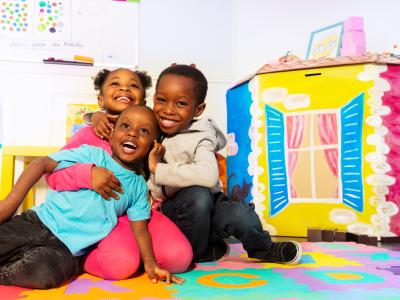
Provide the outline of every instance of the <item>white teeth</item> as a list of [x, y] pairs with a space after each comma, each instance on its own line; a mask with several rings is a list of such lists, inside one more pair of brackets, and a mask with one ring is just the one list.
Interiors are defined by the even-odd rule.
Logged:
[[177, 122], [175, 121], [166, 119], [162, 119], [162, 123], [163, 125], [168, 127], [170, 126], [174, 126]]
[[124, 101], [128, 102], [131, 100], [127, 97], [123, 96], [119, 97], [117, 97], [116, 100], [119, 101]]
[[132, 142], [126, 141], [128, 142], [124, 142], [123, 145], [125, 147], [127, 147], [131, 149], [136, 149], [136, 144]]

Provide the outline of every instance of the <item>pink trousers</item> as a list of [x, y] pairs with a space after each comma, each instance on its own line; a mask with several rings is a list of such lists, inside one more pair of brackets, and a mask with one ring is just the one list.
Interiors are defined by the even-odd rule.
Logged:
[[[96, 248], [90, 252], [84, 263], [84, 270], [88, 273], [105, 279], [114, 280], [118, 280], [125, 279], [137, 272], [141, 262], [139, 249], [130, 227], [130, 221], [126, 215], [119, 218], [116, 226], [109, 235], [99, 242]], [[153, 245], [153, 249], [156, 260], [160, 267], [168, 270], [172, 273], [178, 273], [185, 272], [191, 264], [193, 254], [192, 249], [190, 244], [184, 235], [173, 222], [161, 213], [153, 209], [151, 213], [151, 218], [148, 225]]]

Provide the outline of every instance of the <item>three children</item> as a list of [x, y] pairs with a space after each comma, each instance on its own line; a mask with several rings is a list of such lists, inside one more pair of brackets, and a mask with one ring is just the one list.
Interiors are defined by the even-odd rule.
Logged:
[[[242, 242], [249, 257], [271, 262], [286, 263], [298, 263], [302, 254], [301, 246], [296, 242], [273, 243], [268, 233], [263, 231], [260, 220], [254, 210], [254, 205], [232, 201], [218, 189], [218, 167], [215, 153], [224, 147], [226, 143], [224, 135], [212, 121], [207, 119], [197, 119], [204, 111], [208, 83], [203, 74], [193, 66], [181, 65], [173, 65], [162, 72], [158, 78], [153, 109], [163, 135], [162, 146], [155, 144], [154, 153], [150, 155], [147, 162], [143, 159], [136, 161], [136, 171], [146, 175], [146, 165], [150, 174], [148, 185], [152, 198], [157, 204], [159, 211], [153, 210], [149, 228], [154, 219], [161, 218], [167, 225], [169, 220], [159, 216], [166, 215], [181, 229], [191, 244], [185, 244], [186, 239], [180, 237], [181, 232], [171, 227], [158, 226], [156, 231], [176, 241], [171, 248], [164, 247], [163, 251], [183, 249], [185, 263], [177, 269], [182, 272], [186, 270], [192, 258], [188, 253], [191, 245], [194, 253], [194, 261], [203, 262], [223, 259], [229, 252], [229, 247], [223, 240], [232, 235]], [[78, 164], [64, 171], [53, 173], [48, 179], [49, 185], [58, 190], [85, 189], [115, 203], [132, 194], [131, 190], [127, 189], [117, 174], [97, 166]], [[119, 272], [126, 260], [132, 256], [135, 240], [127, 236], [129, 229], [128, 223], [120, 218], [118, 225], [111, 234], [102, 240], [86, 259], [85, 270], [100, 277], [112, 279], [120, 279], [128, 277], [136, 267]], [[144, 97], [145, 87], [140, 78], [136, 78], [125, 69], [120, 69], [112, 72], [105, 71], [96, 78], [95, 85], [100, 92], [99, 103], [111, 115], [117, 115], [128, 104], [145, 104]], [[96, 144], [105, 149], [109, 149], [109, 144], [98, 136], [107, 136], [112, 129], [113, 119], [109, 120], [103, 115], [91, 126], [85, 128], [72, 137], [68, 147], [73, 148], [83, 143]], [[148, 260], [144, 258], [146, 270], [155, 280], [158, 276], [168, 281], [183, 282], [177, 277], [171, 276], [168, 271], [159, 268], [149, 248], [149, 234], [143, 226], [135, 233], [141, 252], [150, 253]], [[63, 276], [63, 280], [75, 274], [79, 262], [72, 256], [69, 274]], [[126, 143], [121, 148], [128, 152], [136, 152], [136, 145]], [[115, 155], [116, 159], [125, 153], [120, 151]], [[152, 237], [154, 245], [157, 238], [155, 233]], [[121, 83], [130, 77], [129, 84]], [[126, 249], [123, 255], [117, 249]], [[119, 131], [117, 122], [114, 130]], [[98, 200], [92, 202], [101, 206]], [[157, 259], [156, 247], [153, 248]], [[64, 186], [60, 182], [70, 183]]]
[[156, 93], [154, 97], [154, 110], [163, 135], [162, 143], [166, 150], [163, 162], [149, 160], [150, 177], [148, 184], [151, 195], [159, 210], [177, 224], [190, 242], [193, 249], [194, 261], [205, 262], [223, 259], [229, 252], [229, 248], [223, 239], [233, 235], [243, 243], [244, 248], [250, 257], [265, 261], [292, 264], [298, 263], [302, 255], [302, 250], [300, 244], [294, 241], [276, 243], [272, 242], [268, 232], [263, 231], [261, 223], [252, 203], [248, 204], [232, 201], [218, 189], [218, 167], [215, 153], [227, 144], [224, 135], [211, 120], [203, 119], [197, 119], [204, 111], [206, 104], [204, 103], [208, 86], [205, 76], [193, 66], [181, 65], [173, 65], [161, 72], [156, 85]]
[[[112, 128], [107, 118], [114, 120], [127, 106], [145, 104], [145, 91], [151, 84], [151, 78], [144, 73], [125, 69], [117, 69], [113, 71], [103, 70], [97, 74], [94, 81], [95, 89], [99, 91], [98, 102], [103, 111], [104, 120], [97, 127], [87, 126], [78, 131], [68, 142], [64, 149], [75, 148], [83, 144], [87, 144], [100, 147], [109, 153], [111, 150], [107, 139], [101, 139], [100, 135], [109, 135]], [[107, 279], [117, 280], [127, 278], [136, 272], [140, 264], [140, 256], [135, 238], [131, 236], [129, 221], [126, 215], [118, 219], [117, 225], [111, 233], [92, 249], [84, 260], [84, 270], [93, 275]], [[154, 254], [159, 265], [173, 273], [179, 273], [187, 270], [192, 260], [192, 250], [190, 244], [174, 223], [158, 211], [152, 210], [149, 229], [153, 244]], [[50, 187], [56, 190], [68, 190], [91, 189], [102, 195], [104, 199], [119, 199], [119, 193], [123, 192], [117, 178], [108, 170], [92, 164], [77, 164], [73, 166], [53, 173], [48, 176], [47, 181]], [[147, 160], [143, 160], [141, 168], [141, 174], [147, 173]], [[120, 245], [116, 249], [115, 245]]]

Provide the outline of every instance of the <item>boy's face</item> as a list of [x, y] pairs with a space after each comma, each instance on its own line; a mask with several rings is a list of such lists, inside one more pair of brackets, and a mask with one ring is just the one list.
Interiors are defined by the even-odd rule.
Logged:
[[131, 105], [145, 105], [144, 96], [144, 89], [137, 74], [127, 69], [119, 69], [111, 72], [107, 77], [102, 86], [101, 93], [98, 97], [98, 102], [100, 107], [104, 107], [108, 113], [114, 114], [118, 114], [127, 107]]
[[197, 104], [195, 91], [194, 90], [194, 84], [193, 79], [178, 75], [168, 74], [160, 78], [154, 99], [154, 103], [153, 110], [157, 118], [159, 126], [164, 134], [171, 135], [176, 134], [189, 125], [189, 124], [194, 117], [201, 115], [205, 108], [205, 103]]
[[122, 165], [132, 170], [138, 170], [146, 157], [150, 151], [157, 136], [157, 121], [152, 111], [143, 106], [132, 106], [122, 112], [118, 120], [110, 137], [110, 142], [113, 152], [113, 158]]

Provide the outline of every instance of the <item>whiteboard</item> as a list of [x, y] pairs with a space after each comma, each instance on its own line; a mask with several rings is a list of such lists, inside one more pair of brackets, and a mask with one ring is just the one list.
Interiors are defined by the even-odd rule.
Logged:
[[1, 0], [0, 5], [0, 60], [11, 61], [23, 61], [38, 62], [51, 57], [57, 59], [72, 60], [75, 55], [79, 55], [93, 57], [96, 65], [137, 67], [139, 8], [139, 1], [85, 0]]

